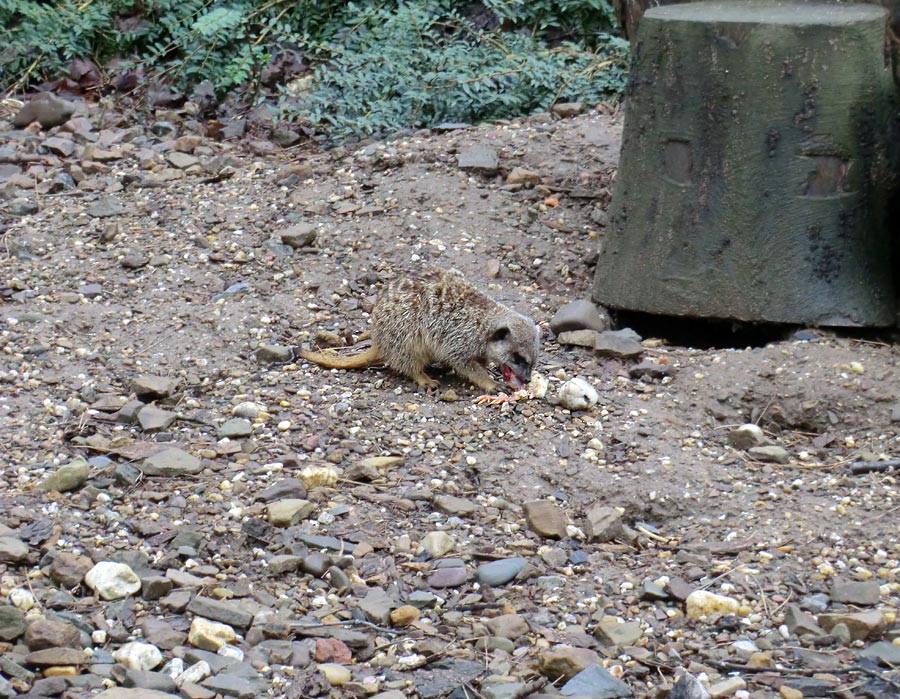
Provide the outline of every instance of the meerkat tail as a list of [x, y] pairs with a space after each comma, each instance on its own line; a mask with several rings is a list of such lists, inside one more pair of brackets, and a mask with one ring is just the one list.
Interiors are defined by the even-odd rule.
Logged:
[[358, 354], [344, 356], [329, 352], [319, 351], [310, 351], [302, 350], [299, 355], [306, 360], [327, 368], [348, 369], [353, 369], [367, 367], [381, 362], [383, 358], [381, 350], [377, 346], [373, 346]]

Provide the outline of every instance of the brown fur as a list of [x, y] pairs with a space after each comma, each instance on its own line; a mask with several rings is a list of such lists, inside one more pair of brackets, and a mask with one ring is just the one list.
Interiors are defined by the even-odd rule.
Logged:
[[430, 364], [443, 364], [484, 391], [494, 391], [498, 388], [488, 369], [497, 366], [513, 389], [528, 383], [539, 349], [539, 329], [532, 320], [494, 301], [470, 285], [457, 270], [437, 270], [415, 276], [404, 277], [388, 285], [380, 295], [372, 311], [371, 326], [372, 347], [364, 352], [344, 357], [328, 352], [301, 351], [302, 358], [329, 368], [357, 368], [383, 363], [424, 387], [434, 387], [439, 384], [424, 371]]

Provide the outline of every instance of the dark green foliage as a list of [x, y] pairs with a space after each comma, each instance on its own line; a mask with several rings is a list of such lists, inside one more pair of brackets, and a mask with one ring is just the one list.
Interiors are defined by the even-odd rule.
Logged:
[[[344, 2], [329, 0], [27, 0], [0, 0], [0, 25], [5, 27], [6, 40], [0, 51], [0, 84], [16, 89], [68, 74], [75, 59], [100, 67], [98, 74], [116, 58], [116, 68], [141, 67], [145, 75], [186, 89], [207, 78], [221, 94], [233, 89], [243, 89], [247, 101], [267, 96], [259, 81], [267, 69], [282, 93], [281, 110], [285, 118], [303, 120], [327, 132], [330, 138], [386, 133], [408, 126], [424, 126], [443, 121], [475, 121], [513, 116], [548, 107], [557, 100], [595, 101], [618, 93], [623, 86], [625, 43], [610, 34], [615, 23], [610, 0], [484, 0], [479, 4], [444, 0]], [[273, 68], [284, 55], [298, 57], [287, 70]]]

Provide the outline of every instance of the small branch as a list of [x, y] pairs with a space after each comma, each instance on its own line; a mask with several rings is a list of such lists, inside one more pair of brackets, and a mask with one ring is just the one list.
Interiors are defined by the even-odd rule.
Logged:
[[853, 462], [850, 466], [850, 470], [851, 474], [860, 474], [872, 472], [883, 472], [895, 469], [900, 468], [900, 459], [894, 459], [882, 461], [861, 461]]

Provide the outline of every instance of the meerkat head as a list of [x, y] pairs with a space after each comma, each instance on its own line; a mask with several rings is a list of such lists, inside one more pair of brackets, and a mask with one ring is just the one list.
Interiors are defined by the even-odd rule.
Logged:
[[540, 329], [531, 319], [509, 310], [496, 318], [489, 333], [486, 348], [485, 359], [499, 368], [504, 380], [514, 390], [520, 389], [530, 382], [532, 370], [536, 362], [540, 344]]

